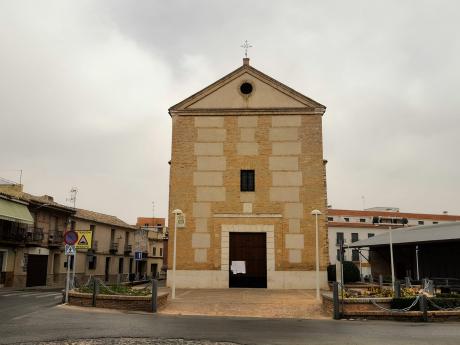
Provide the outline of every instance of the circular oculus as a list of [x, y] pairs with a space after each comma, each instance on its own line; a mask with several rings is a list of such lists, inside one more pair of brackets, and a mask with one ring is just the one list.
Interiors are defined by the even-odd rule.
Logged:
[[245, 95], [249, 95], [253, 90], [253, 88], [252, 84], [248, 82], [243, 82], [245, 83], [241, 84], [240, 89], [241, 93]]

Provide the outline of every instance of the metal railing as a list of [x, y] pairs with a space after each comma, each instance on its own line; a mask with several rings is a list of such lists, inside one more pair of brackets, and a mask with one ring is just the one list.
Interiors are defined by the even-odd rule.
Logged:
[[118, 252], [119, 243], [117, 242], [111, 242], [110, 247], [110, 251], [111, 253], [115, 253]]
[[62, 245], [63, 243], [63, 232], [61, 231], [51, 231], [48, 236], [48, 241], [49, 245]]
[[44, 236], [44, 232], [42, 228], [35, 228], [31, 227], [27, 229], [25, 235], [25, 241], [26, 243], [35, 242], [39, 242], [43, 241]]
[[124, 252], [126, 255], [130, 255], [132, 251], [132, 245], [128, 244], [124, 246]]

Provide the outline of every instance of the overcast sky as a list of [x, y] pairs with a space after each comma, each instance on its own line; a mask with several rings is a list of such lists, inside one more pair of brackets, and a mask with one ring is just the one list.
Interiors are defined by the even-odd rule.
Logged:
[[4, 1], [0, 1], [0, 176], [18, 181], [21, 168], [26, 192], [53, 195], [56, 201], [65, 203], [72, 185], [78, 187], [77, 206], [118, 216], [132, 224], [138, 216], [151, 216], [155, 200], [155, 216], [167, 217], [171, 123], [167, 108], [241, 66], [243, 53], [240, 46], [246, 38], [253, 46], [249, 54], [254, 67], [328, 107], [324, 117], [324, 140], [328, 179], [328, 203], [337, 208], [361, 209], [373, 206], [393, 206], [405, 211], [460, 214], [459, 142], [460, 78], [460, 3], [456, 1], [198, 1]]

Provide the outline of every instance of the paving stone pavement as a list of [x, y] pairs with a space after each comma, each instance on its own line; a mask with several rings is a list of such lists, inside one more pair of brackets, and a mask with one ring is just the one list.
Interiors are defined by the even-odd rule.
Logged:
[[236, 343], [224, 342], [216, 342], [204, 340], [195, 340], [173, 339], [162, 339], [140, 338], [102, 338], [100, 339], [94, 339], [66, 340], [47, 342], [37, 342], [19, 343], [16, 345], [135, 345], [139, 344], [148, 345], [240, 345]]
[[176, 289], [176, 299], [172, 300], [170, 295], [167, 307], [160, 312], [161, 314], [176, 315], [230, 316], [235, 317], [291, 318], [312, 319], [326, 319], [331, 317], [323, 314], [320, 302], [316, 301], [315, 296], [315, 291], [311, 290], [278, 290], [256, 289]]

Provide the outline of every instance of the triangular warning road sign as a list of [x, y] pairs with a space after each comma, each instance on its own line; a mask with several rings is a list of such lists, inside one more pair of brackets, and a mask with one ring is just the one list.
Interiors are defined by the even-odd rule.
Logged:
[[87, 239], [86, 239], [85, 235], [82, 235], [79, 241], [78, 240], [78, 245], [87, 245], [88, 243]]

